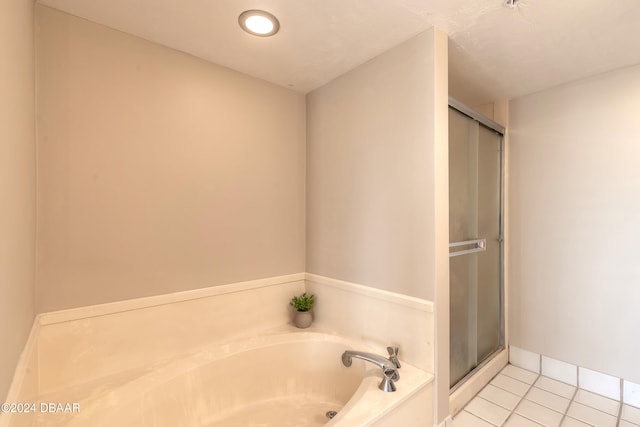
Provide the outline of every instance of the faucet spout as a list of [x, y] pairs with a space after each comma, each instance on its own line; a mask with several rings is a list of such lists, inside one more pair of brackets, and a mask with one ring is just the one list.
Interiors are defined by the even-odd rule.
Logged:
[[383, 379], [379, 386], [380, 389], [386, 392], [392, 392], [397, 390], [394, 382], [400, 379], [399, 370], [399, 362], [397, 362], [397, 349], [393, 357], [387, 358], [372, 353], [347, 350], [342, 355], [342, 361], [344, 365], [348, 367], [352, 365], [352, 359], [355, 358], [361, 359], [374, 364], [381, 368], [383, 375]]
[[385, 357], [381, 356], [371, 353], [355, 351], [345, 351], [342, 356], [342, 360], [344, 365], [348, 367], [352, 365], [352, 358], [358, 358], [372, 363], [378, 366], [383, 370], [387, 369], [391, 369], [395, 368], [395, 364]]

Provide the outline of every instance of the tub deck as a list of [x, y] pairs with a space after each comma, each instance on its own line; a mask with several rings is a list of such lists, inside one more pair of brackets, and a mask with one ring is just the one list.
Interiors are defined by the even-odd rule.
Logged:
[[[432, 375], [403, 362], [396, 393], [384, 393], [377, 388], [381, 378], [380, 368], [355, 359], [352, 368], [342, 366], [340, 353], [348, 349], [385, 353], [329, 331], [313, 328], [301, 330], [288, 325], [252, 337], [208, 345], [181, 357], [154, 363], [87, 383], [58, 390], [39, 397], [38, 402], [80, 403], [80, 413], [40, 413], [36, 415], [34, 427], [78, 426], [161, 427], [167, 426], [220, 427], [274, 426], [281, 427], [349, 427], [373, 425], [432, 382]], [[263, 396], [259, 399], [241, 402], [228, 385], [243, 387], [242, 395]], [[252, 361], [251, 352], [261, 353], [268, 360]], [[338, 415], [330, 421], [325, 415], [328, 410], [338, 411]], [[260, 391], [269, 384], [274, 390]], [[233, 370], [247, 374], [232, 376]], [[256, 372], [249, 371], [251, 365], [256, 365]], [[291, 360], [286, 360], [287, 353], [293, 353]]]

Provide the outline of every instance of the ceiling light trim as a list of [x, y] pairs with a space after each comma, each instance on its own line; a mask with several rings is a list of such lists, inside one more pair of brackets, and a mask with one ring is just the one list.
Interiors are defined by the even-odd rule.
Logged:
[[[238, 22], [241, 28], [248, 33], [255, 36], [262, 37], [267, 37], [275, 35], [280, 29], [280, 24], [277, 18], [272, 14], [263, 10], [254, 9], [250, 10], [247, 10], [241, 13], [238, 18]], [[271, 22], [272, 26], [271, 30], [266, 32], [255, 31], [255, 29], [251, 29], [247, 24], [247, 21], [253, 17], [259, 17], [264, 18]]]

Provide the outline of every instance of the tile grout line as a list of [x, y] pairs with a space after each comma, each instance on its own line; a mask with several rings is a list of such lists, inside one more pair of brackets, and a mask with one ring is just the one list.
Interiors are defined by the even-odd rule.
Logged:
[[[606, 415], [613, 417], [617, 417], [617, 416], [611, 413], [601, 409], [585, 403], [583, 403], [579, 401], [575, 401], [576, 404], [589, 408]], [[581, 390], [592, 394], [596, 396], [601, 397], [618, 402], [614, 399], [611, 399], [605, 396], [600, 395], [596, 393], [590, 392], [589, 390], [581, 389], [577, 389], [576, 393]], [[619, 401], [620, 407], [618, 411], [620, 416], [621, 413], [622, 403], [623, 402], [620, 402]]]
[[[495, 426], [493, 423], [481, 417], [480, 417], [473, 413], [468, 411], [465, 410], [467, 409], [463, 409], [463, 410], [459, 412], [465, 412], [474, 417], [482, 421]], [[497, 425], [496, 427], [498, 427]]]
[[[504, 406], [478, 394], [475, 396], [486, 402], [491, 403], [502, 409], [509, 411], [508, 415], [500, 426], [505, 425], [512, 417], [515, 414], [528, 420], [537, 425], [541, 425], [538, 421], [531, 419], [525, 415], [516, 412], [517, 409], [526, 398], [535, 386], [537, 389], [562, 398], [567, 399], [566, 397], [540, 387], [536, 387], [538, 380], [543, 377], [561, 383], [571, 386], [570, 384], [559, 381], [549, 377], [544, 377], [541, 372], [542, 368], [531, 384], [501, 371], [495, 377], [499, 375], [503, 375], [507, 378], [528, 385], [526, 392], [521, 396], [513, 392], [495, 384], [488, 383], [483, 389], [490, 384], [494, 387], [513, 396], [519, 398], [513, 409]], [[580, 384], [579, 367], [576, 365], [576, 385], [572, 395], [566, 408], [562, 414], [560, 425], [568, 419], [576, 419], [568, 415], [570, 409], [574, 403], [581, 405], [606, 415], [616, 417], [611, 413], [593, 406], [582, 403], [576, 400], [577, 395], [580, 390]], [[624, 386], [623, 379], [620, 379], [620, 396], [618, 412], [615, 426], [619, 427], [622, 420]], [[496, 425], [490, 421], [476, 415], [468, 411], [465, 411], [476, 418], [488, 422], [489, 424]], [[595, 427], [591, 423], [578, 419], [578, 421], [590, 426]], [[561, 413], [552, 408], [548, 408], [545, 404], [541, 406], [557, 413]], [[520, 368], [532, 373], [536, 374], [535, 372]], [[596, 396], [608, 397], [593, 393]], [[541, 365], [543, 360], [540, 360]]]
[[492, 377], [490, 381], [477, 393], [473, 396], [471, 400], [470, 399], [458, 413], [466, 412], [474, 417], [486, 422], [495, 426], [493, 423], [470, 412], [466, 409], [472, 401], [478, 398], [493, 404], [503, 409], [512, 411], [504, 407], [481, 396], [480, 397], [480, 393], [490, 384], [499, 389], [514, 395], [514, 396], [518, 396], [517, 395], [509, 391], [490, 383], [503, 372], [504, 368]]
[[[571, 384], [560, 381], [553, 378], [542, 375], [540, 375], [541, 378], [545, 378], [555, 382], [575, 388], [577, 390], [578, 387]], [[536, 388], [543, 391], [565, 399], [570, 399], [565, 396], [549, 390], [541, 387], [536, 386]], [[574, 393], [575, 395], [575, 390]]]
[[[505, 420], [505, 424], [515, 412], [516, 409], [520, 404], [523, 400], [529, 400], [525, 398], [534, 387], [540, 390], [554, 395], [566, 399], [566, 397], [544, 389], [534, 386], [537, 382], [543, 375], [539, 373], [533, 382], [529, 386], [529, 387], [522, 397], [505, 389], [494, 384], [492, 384], [493, 386], [520, 398], [518, 402], [510, 412], [509, 416]], [[567, 407], [562, 415], [561, 422], [563, 421], [574, 398], [577, 393], [578, 388], [576, 387], [571, 398]], [[527, 383], [517, 378], [515, 378], [501, 371], [499, 374], [501, 374], [507, 377], [527, 385]], [[537, 421], [533, 420], [522, 414], [516, 414], [536, 424], [541, 425]], [[505, 409], [508, 409], [496, 403], [483, 398], [483, 399]], [[561, 413], [551, 408], [549, 408], [544, 405], [539, 405], [557, 413]], [[544, 377], [556, 381], [558, 381], [548, 377]], [[483, 396], [477, 396], [481, 398]], [[536, 402], [530, 401], [534, 403]]]
[[[517, 397], [521, 397], [518, 394], [514, 393], [513, 392], [499, 386], [494, 384], [489, 383], [486, 385], [492, 385], [492, 386], [510, 394]], [[486, 389], [486, 386], [485, 387]]]
[[[507, 417], [502, 425], [506, 424], [511, 417], [515, 412], [517, 408], [525, 398], [525, 397], [530, 391], [534, 386], [534, 385], [540, 377], [542, 375], [538, 374], [535, 380], [529, 386], [529, 387], [514, 407], [514, 408]], [[525, 416], [520, 414], [517, 414], [537, 424], [540, 424], [532, 420], [531, 420]]]
[[[515, 414], [528, 420], [537, 425], [541, 425], [540, 423], [522, 414], [516, 412], [518, 407], [526, 398], [534, 387], [547, 393], [566, 399], [566, 397], [548, 390], [535, 386], [542, 377], [562, 383], [562, 382], [548, 377], [544, 377], [541, 372], [537, 373], [533, 371], [529, 371], [537, 376], [530, 385], [521, 379], [501, 371], [495, 376], [503, 375], [507, 378], [528, 385], [528, 387], [524, 394], [521, 396], [496, 384], [487, 383], [500, 390], [518, 398], [517, 402], [513, 408], [511, 409], [482, 396], [481, 397], [479, 392], [476, 396], [484, 401], [491, 403], [502, 409], [509, 411], [509, 414], [505, 419], [501, 426], [506, 424]], [[575, 419], [569, 415], [569, 410], [574, 403], [579, 404], [606, 415], [615, 417], [615, 415], [596, 407], [582, 403], [576, 400], [580, 387], [579, 367], [576, 366], [576, 385], [572, 395], [566, 408], [562, 413], [544, 405], [540, 405], [543, 407], [561, 414], [560, 425], [569, 418]], [[617, 417], [615, 426], [619, 427], [622, 419], [624, 384], [622, 379], [620, 379], [620, 397]], [[469, 412], [474, 417], [493, 424], [492, 422]], [[579, 419], [578, 421], [590, 426], [594, 427], [594, 425]], [[594, 395], [599, 396], [606, 397], [593, 392]], [[572, 384], [563, 383], [570, 386]], [[519, 368], [527, 371], [527, 369]]]
[[[529, 400], [525, 398], [534, 387], [538, 389], [562, 398], [567, 398], [563, 396], [536, 386], [535, 385], [540, 378], [545, 376], [540, 373], [535, 380], [531, 385], [527, 391], [519, 401], [505, 421], [505, 424], [514, 412], [515, 413], [516, 408], [518, 407], [523, 400]], [[568, 416], [568, 412], [579, 390], [579, 381], [577, 376], [576, 386], [572, 396], [566, 408], [562, 414], [562, 417], [560, 421], [560, 426], [562, 423], [567, 417], [574, 419]], [[539, 424], [537, 421], [533, 420], [522, 414], [517, 414], [534, 423]], [[596, 410], [605, 414], [611, 415], [604, 411], [599, 410], [598, 408], [594, 408], [590, 406], [584, 405], [590, 408]], [[554, 412], [559, 413], [561, 413], [555, 410], [544, 405], [539, 405]], [[595, 427], [590, 424], [580, 420], [579, 421], [592, 427]], [[508, 375], [504, 374], [506, 376], [515, 380], [519, 380]], [[562, 382], [549, 377], [545, 377], [555, 381]], [[617, 424], [616, 427], [620, 427]], [[578, 367], [575, 368], [578, 370]], [[536, 402], [531, 401], [534, 403]], [[562, 383], [565, 384], [567, 383]], [[569, 385], [571, 384], [566, 384]], [[507, 391], [509, 390], [504, 390]], [[580, 402], [575, 402], [578, 403]]]
[[[550, 408], [545, 405], [536, 402], [525, 398], [522, 399], [525, 400], [535, 405], [537, 405], [550, 411], [554, 412], [558, 414], [562, 414], [554, 409]], [[534, 420], [523, 414], [517, 414], [524, 418], [537, 424], [540, 424], [535, 420]], [[565, 417], [562, 417], [559, 426], [564, 418]], [[590, 426], [593, 427], [595, 426]]]
[[620, 378], [620, 403], [619, 407], [617, 420], [616, 425], [616, 427], [619, 427], [621, 422], [621, 418], [623, 407], [624, 389], [624, 385], [623, 387], [624, 382], [622, 378]]
[[[576, 388], [564, 412], [560, 422], [560, 427], [562, 424], [568, 416], [568, 413], [571, 406], [574, 401], [580, 387], [576, 386]], [[581, 420], [580, 420], [578, 421], [585, 422]], [[577, 383], [578, 385], [578, 380]]]
[[608, 415], [609, 417], [613, 417], [617, 419], [616, 415], [614, 415], [609, 412], [604, 411], [600, 409], [578, 401], [575, 401], [576, 404], [593, 410], [605, 415]]
[[513, 411], [507, 407], [503, 406], [500, 404], [490, 400], [489, 399], [479, 395], [479, 394], [474, 397], [475, 398], [473, 399], [478, 398], [495, 405], [501, 408], [510, 412]]
[[[471, 400], [479, 399], [499, 407], [508, 411], [510, 411], [509, 409], [502, 406], [496, 403], [482, 397], [482, 396], [477, 395]], [[474, 412], [467, 411], [464, 409], [467, 412], [484, 421], [494, 426], [499, 427], [491, 421], [473, 413]]]
[[[621, 417], [624, 402], [623, 399], [623, 394], [624, 388], [623, 386], [624, 382], [624, 378], [619, 378], [620, 384], [620, 393], [618, 413], [616, 420], [616, 427], [620, 427]], [[606, 396], [584, 389], [580, 389], [580, 366], [576, 366], [576, 383], [577, 381], [576, 395], [578, 390], [582, 390], [607, 399], [611, 400], [616, 401], [616, 399], [611, 399], [610, 397]], [[581, 403], [576, 401], [576, 403], [600, 412], [614, 417], [616, 416], [608, 412], [592, 406]], [[573, 404], [573, 398], [571, 402]]]
[[[483, 391], [489, 384], [496, 388], [512, 395], [519, 398], [518, 402], [516, 404], [513, 409], [506, 408], [499, 404], [484, 398], [485, 397], [480, 396], [480, 391], [474, 398], [479, 398], [483, 400], [493, 404], [499, 407], [509, 411], [509, 414], [505, 420], [501, 425], [504, 425], [515, 411], [515, 409], [520, 403], [531, 389], [537, 380], [541, 376], [538, 373], [536, 378], [531, 385], [516, 378], [510, 376], [503, 373], [504, 368], [495, 375], [489, 383], [483, 387]], [[529, 387], [522, 397], [508, 390], [490, 382], [501, 374], [508, 378], [522, 383], [529, 386]], [[466, 408], [471, 401], [460, 411], [464, 411], [468, 413], [481, 420], [486, 421], [490, 424], [494, 425], [493, 423], [478, 416], [466, 410]], [[532, 420], [530, 420], [539, 425], [539, 424]]]
[[[570, 417], [569, 416], [569, 409], [570, 409], [578, 394], [578, 390], [580, 390], [580, 368], [577, 364], [576, 367], [576, 388], [573, 393], [573, 396], [571, 396], [571, 399], [565, 410], [561, 420], [560, 419], [560, 424], [562, 427], [562, 424], [567, 417], [572, 418]], [[589, 424], [581, 420], [577, 420], [586, 424]], [[594, 427], [590, 423], [591, 427]]]
[[[580, 389], [579, 372], [579, 368], [580, 367], [576, 366], [576, 373], [577, 373], [575, 390], [573, 396], [570, 400], [569, 406], [565, 412], [568, 413], [568, 409], [574, 401], [575, 403], [589, 408], [597, 411], [604, 414], [615, 417], [616, 416], [611, 413], [598, 408], [575, 400], [577, 393], [580, 390], [590, 393], [596, 396], [604, 398], [615, 401], [615, 400], [603, 395], [598, 394], [585, 389]], [[549, 393], [562, 397], [566, 399], [566, 397], [562, 396], [548, 390], [542, 389], [540, 387], [536, 387]], [[544, 377], [558, 382], [572, 386], [571, 384], [560, 381], [549, 377]], [[620, 403], [619, 415], [621, 414], [622, 402], [621, 400]], [[616, 427], [619, 427], [618, 424], [617, 422]]]
[[[545, 356], [541, 353], [533, 353], [538, 357], [539, 361], [537, 373], [541, 376], [544, 376], [542, 367], [543, 363], [543, 357], [547, 357], [550, 359], [562, 362], [561, 360]], [[621, 387], [620, 391], [621, 393], [619, 401], [623, 404], [623, 384], [626, 379], [619, 377], [607, 373], [596, 371], [596, 372], [610, 377], [614, 377], [615, 379], [619, 379], [621, 383]], [[575, 365], [573, 363], [563, 362], [566, 363], [575, 366], [576, 372], [577, 386], [575, 387], [580, 388], [580, 368], [587, 369], [583, 366]], [[527, 364], [518, 365], [509, 360], [508, 364], [530, 372], [536, 373], [536, 371], [530, 370], [529, 367], [523, 367]], [[602, 394], [591, 392], [598, 395], [606, 397], [612, 400], [617, 400]], [[640, 406], [630, 405], [632, 406], [640, 409]], [[513, 347], [510, 344], [509, 348]], [[546, 377], [548, 378], [555, 379], [551, 377]], [[562, 382], [564, 381], [556, 380]], [[585, 389], [583, 390], [590, 391]]]
[[493, 426], [495, 426], [495, 424], [490, 421], [486, 420], [483, 418], [478, 416], [472, 412], [467, 411], [466, 409], [462, 409], [461, 411], [456, 414], [456, 417], [462, 413], [465, 412], [473, 417], [485, 422], [485, 423], [490, 424]]
[[[505, 373], [501, 372], [500, 373], [500, 374], [512, 379], [523, 383], [524, 384], [531, 385], [540, 377], [539, 373], [535, 380], [531, 384], [518, 378], [516, 378]], [[531, 372], [530, 370], [529, 372]]]

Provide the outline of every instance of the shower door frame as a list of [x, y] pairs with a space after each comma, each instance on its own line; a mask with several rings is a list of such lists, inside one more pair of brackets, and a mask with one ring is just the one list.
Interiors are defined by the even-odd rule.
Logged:
[[454, 98], [450, 96], [448, 100], [449, 107], [466, 116], [500, 135], [500, 173], [499, 186], [500, 198], [499, 207], [500, 211], [499, 218], [499, 228], [500, 232], [499, 241], [499, 284], [500, 290], [499, 294], [500, 320], [500, 334], [499, 345], [497, 349], [483, 359], [470, 371], [455, 384], [450, 387], [450, 394], [452, 394], [472, 377], [495, 357], [505, 349], [505, 300], [504, 277], [504, 234], [505, 182], [505, 128], [501, 125], [477, 112]]

